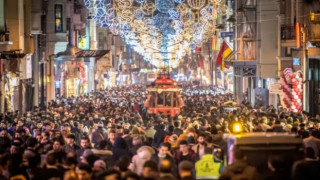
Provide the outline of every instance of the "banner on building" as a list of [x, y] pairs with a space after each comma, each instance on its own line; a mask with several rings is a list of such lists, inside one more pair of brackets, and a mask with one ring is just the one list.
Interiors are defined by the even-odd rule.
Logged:
[[31, 79], [32, 77], [32, 58], [31, 54], [27, 54], [26, 57], [26, 79]]

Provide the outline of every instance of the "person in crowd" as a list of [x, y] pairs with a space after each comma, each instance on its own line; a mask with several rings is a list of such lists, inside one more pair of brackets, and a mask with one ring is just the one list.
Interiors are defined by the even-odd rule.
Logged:
[[175, 121], [174, 122], [174, 127], [173, 134], [175, 134], [179, 137], [182, 133], [183, 135], [183, 130], [181, 128], [181, 121], [179, 120]]
[[80, 150], [79, 148], [76, 152], [77, 157], [77, 161], [80, 162], [81, 160], [80, 158], [85, 150], [87, 149], [91, 149], [90, 139], [87, 137], [82, 137], [80, 144]]
[[146, 135], [148, 138], [154, 138], [154, 137], [156, 133], [156, 129], [155, 131], [153, 123], [150, 122], [147, 124]]
[[187, 141], [185, 140], [181, 140], [179, 143], [179, 152], [177, 152], [175, 156], [175, 160], [177, 164], [177, 166], [181, 162], [187, 160], [185, 161], [190, 161], [194, 163], [196, 160], [196, 155], [194, 151], [189, 148], [189, 145]]
[[186, 160], [184, 160], [179, 163], [179, 176], [181, 180], [195, 180], [195, 178], [193, 176], [193, 171], [194, 167], [193, 162]]
[[197, 141], [197, 145], [196, 143], [192, 148], [192, 149], [196, 154], [197, 155], [196, 159], [198, 160], [202, 158], [202, 156], [206, 153], [204, 152], [207, 147], [211, 147], [211, 144], [209, 144], [205, 141], [206, 137], [206, 134], [199, 134]]
[[113, 155], [112, 151], [108, 150], [107, 147], [107, 141], [105, 140], [101, 141], [100, 140], [99, 147], [100, 148], [95, 148], [91, 149], [92, 153], [101, 160], [102, 160], [106, 163], [107, 167], [105, 168], [109, 168], [114, 164], [113, 159]]
[[113, 154], [113, 160], [116, 161], [121, 157], [124, 156], [129, 156], [129, 151], [126, 144], [125, 140], [121, 137], [117, 137], [115, 140], [113, 147], [112, 146], [111, 150]]
[[154, 162], [150, 160], [144, 163], [141, 176], [143, 180], [155, 180], [158, 176], [158, 165]]
[[176, 175], [175, 177], [174, 172], [175, 170], [172, 169], [172, 166], [174, 166], [170, 160], [165, 159], [161, 161], [159, 165], [159, 174], [160, 178], [167, 179], [175, 179]]
[[240, 150], [236, 148], [235, 150], [234, 148], [234, 155], [235, 161], [224, 169], [219, 178], [219, 180], [241, 179], [254, 180], [258, 180], [259, 178], [258, 172], [257, 171], [255, 167], [249, 165], [247, 161], [246, 162], [246, 157], [243, 153], [242, 150]]
[[286, 172], [286, 166], [284, 157], [278, 154], [271, 154], [268, 159], [268, 168], [269, 168], [271, 172], [265, 179], [266, 180], [289, 180], [291, 179], [289, 175], [288, 177], [287, 174], [290, 174], [290, 172]]
[[171, 165], [174, 165], [175, 163], [175, 161], [170, 151], [172, 149], [170, 149], [171, 147], [169, 143], [162, 143], [159, 148], [158, 150], [158, 154], [156, 154], [152, 155], [151, 160], [152, 161], [156, 163], [157, 165], [161, 165], [159, 164], [164, 160], [169, 160]]
[[76, 169], [76, 173], [78, 178], [78, 180], [91, 180], [92, 178], [92, 169], [89, 165], [85, 164], [79, 164]]
[[132, 161], [129, 168], [131, 171], [139, 175], [143, 174], [142, 173], [145, 162], [149, 161], [151, 158], [154, 153], [155, 155], [155, 153], [154, 149], [148, 146], [142, 146], [137, 150], [137, 154], [133, 156]]
[[208, 180], [217, 180], [219, 177], [224, 168], [224, 163], [222, 159], [221, 161], [221, 153], [215, 153], [215, 156], [213, 156], [213, 149], [209, 147], [206, 147], [204, 151], [204, 155], [201, 158], [201, 159], [196, 162], [195, 167], [196, 175], [196, 179], [201, 180], [203, 179]]
[[[100, 141], [105, 140], [106, 140], [108, 136], [106, 135], [106, 131], [105, 133], [103, 126], [104, 128], [104, 125], [102, 121], [99, 121], [98, 125], [97, 126], [98, 128], [92, 133], [91, 140], [94, 145], [94, 148], [97, 148]], [[110, 136], [109, 137], [110, 139]]]
[[35, 174], [35, 179], [39, 180], [44, 179], [58, 178], [62, 179], [64, 174], [63, 170], [59, 165], [59, 163], [57, 157], [54, 152], [49, 152], [46, 157], [46, 162], [45, 167], [41, 169], [42, 170]]
[[75, 152], [81, 148], [79, 146], [75, 144], [76, 138], [76, 136], [72, 134], [69, 134], [66, 139], [67, 139], [66, 144], [63, 149], [64, 149], [64, 151], [67, 155], [70, 152]]
[[315, 130], [311, 130], [310, 132], [310, 136], [306, 138], [303, 139], [303, 143], [305, 147], [310, 147], [314, 150], [315, 154], [315, 155], [318, 159], [320, 156], [319, 157], [320, 147], [320, 139], [318, 138], [317, 137], [317, 133], [319, 133]]
[[54, 139], [53, 143], [53, 147], [52, 151], [49, 152], [53, 153], [56, 157], [56, 158], [60, 164], [61, 163], [62, 163], [63, 160], [66, 156], [66, 154], [64, 150], [63, 151], [63, 146], [61, 140], [56, 138], [57, 139]]
[[292, 180], [296, 180], [313, 179], [320, 179], [320, 170], [319, 172], [320, 167], [320, 163], [318, 158], [316, 158], [315, 153], [313, 148], [309, 147], [308, 146], [305, 150], [305, 156], [304, 160], [302, 160], [295, 162], [292, 168]]
[[159, 147], [162, 142], [163, 142], [165, 137], [166, 137], [167, 134], [165, 130], [163, 129], [165, 129], [165, 125], [164, 124], [160, 124], [157, 130], [156, 131], [156, 132], [154, 136], [154, 143], [156, 147]]
[[192, 136], [193, 138], [197, 139], [197, 133], [195, 131], [194, 127], [190, 126], [187, 127], [185, 132], [179, 136], [178, 141], [179, 142], [183, 140], [187, 140], [188, 138], [188, 137]]

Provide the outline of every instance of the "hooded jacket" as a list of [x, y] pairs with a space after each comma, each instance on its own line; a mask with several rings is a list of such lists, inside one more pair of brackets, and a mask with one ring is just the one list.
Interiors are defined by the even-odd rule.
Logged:
[[133, 155], [132, 161], [129, 167], [129, 169], [133, 172], [134, 172], [139, 175], [141, 175], [145, 162], [150, 160], [153, 154], [155, 154], [155, 153], [154, 149], [148, 146], [141, 146], [138, 150], [136, 155], [134, 157]]

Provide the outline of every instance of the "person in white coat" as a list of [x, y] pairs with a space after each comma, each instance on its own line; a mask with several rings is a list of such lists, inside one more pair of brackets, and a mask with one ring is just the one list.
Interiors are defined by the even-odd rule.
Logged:
[[139, 175], [141, 175], [142, 171], [143, 171], [143, 167], [145, 163], [145, 162], [150, 160], [152, 155], [155, 154], [155, 150], [151, 147], [147, 146], [141, 146], [138, 150], [136, 155], [134, 157], [133, 155], [132, 161], [129, 167], [129, 169], [133, 172], [134, 172]]

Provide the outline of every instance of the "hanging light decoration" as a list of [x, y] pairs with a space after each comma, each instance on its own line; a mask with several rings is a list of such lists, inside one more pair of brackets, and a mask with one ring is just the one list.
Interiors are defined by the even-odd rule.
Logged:
[[177, 67], [185, 55], [188, 54], [198, 46], [200, 46], [211, 38], [213, 31], [213, 21], [219, 13], [224, 15], [232, 13], [231, 9], [227, 6], [225, 0], [215, 0], [211, 1], [203, 0], [85, 0], [85, 4], [96, 23], [103, 27], [108, 27], [113, 34], [120, 35], [124, 42], [129, 45], [147, 61], [158, 67], [164, 66]]

